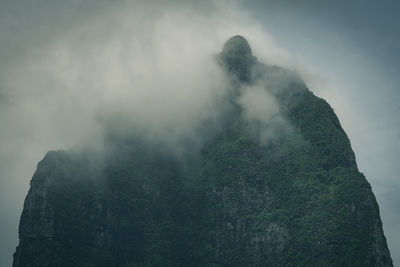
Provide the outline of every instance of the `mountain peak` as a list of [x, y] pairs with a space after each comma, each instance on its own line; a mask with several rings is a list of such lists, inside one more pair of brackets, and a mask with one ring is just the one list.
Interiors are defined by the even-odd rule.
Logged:
[[227, 40], [223, 48], [222, 54], [226, 55], [235, 56], [252, 56], [252, 53], [251, 48], [248, 42], [244, 37], [239, 35], [235, 35]]
[[251, 71], [253, 66], [257, 59], [252, 55], [252, 51], [250, 46], [247, 40], [243, 37], [239, 35], [235, 35], [227, 40], [223, 47], [223, 49], [220, 55], [222, 61], [226, 68], [228, 72], [234, 75], [241, 81], [245, 82], [249, 82], [251, 77]]
[[[190, 142], [184, 146], [185, 158], [178, 156], [174, 147], [170, 148], [137, 132], [130, 135], [118, 135], [106, 140], [101, 158], [95, 151], [61, 151], [48, 153], [38, 165], [25, 201], [19, 226], [19, 244], [14, 255], [13, 267], [39, 266], [43, 267], [64, 266], [266, 266], [338, 266], [393, 267], [379, 215], [379, 209], [369, 183], [358, 170], [350, 143], [333, 110], [324, 100], [317, 97], [302, 84], [287, 83], [286, 71], [276, 66], [269, 67], [252, 56], [250, 47], [243, 37], [235, 36], [227, 41], [217, 60], [232, 79], [227, 97], [231, 102], [221, 107], [220, 116], [208, 123], [199, 124], [193, 138], [180, 140], [182, 145], [188, 140], [204, 141], [195, 150]], [[261, 94], [253, 94], [247, 105], [256, 105], [257, 119], [244, 116], [238, 97], [243, 92], [257, 92], [258, 88], [272, 91], [266, 97], [276, 97], [278, 107], [282, 107], [282, 112], [271, 113], [272, 108], [262, 106], [272, 102], [257, 101]], [[276, 119], [289, 125], [291, 130], [282, 135], [282, 123], [276, 124]], [[240, 83], [254, 83], [260, 79], [254, 88], [243, 88]], [[277, 137], [267, 144], [261, 142], [262, 136]], [[302, 93], [294, 92], [297, 86]], [[282, 89], [283, 94], [274, 94]]]

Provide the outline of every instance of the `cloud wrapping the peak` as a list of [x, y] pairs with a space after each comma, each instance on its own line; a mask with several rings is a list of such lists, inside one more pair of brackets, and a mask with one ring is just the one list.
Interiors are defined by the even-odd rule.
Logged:
[[[17, 243], [17, 226], [24, 198], [36, 165], [48, 150], [67, 149], [84, 146], [101, 147], [105, 135], [110, 127], [119, 133], [143, 132], [149, 139], [175, 146], [185, 139], [196, 143], [197, 130], [200, 123], [218, 116], [218, 100], [226, 94], [230, 83], [215, 59], [227, 39], [234, 35], [243, 35], [249, 42], [254, 55], [261, 61], [283, 65], [291, 65], [285, 52], [276, 45], [260, 24], [255, 21], [234, 3], [225, 1], [203, 1], [199, 3], [180, 1], [114, 1], [41, 1], [2, 2], [0, 11], [0, 122], [2, 126], [0, 160], [0, 188], [3, 188], [0, 203], [10, 203], [1, 205], [2, 231], [0, 238], [0, 258], [5, 259], [0, 265], [10, 265], [12, 253]], [[240, 101], [245, 107], [248, 120], [276, 118], [279, 111], [273, 98], [256, 86], [243, 93]], [[269, 112], [269, 117], [262, 117], [261, 112]]]
[[257, 142], [263, 145], [267, 145], [274, 140], [289, 132], [290, 128], [289, 122], [284, 117], [281, 112], [281, 105], [274, 94], [269, 91], [263, 84], [257, 83], [255, 84], [241, 88], [241, 93], [238, 99], [238, 103], [244, 110], [243, 116], [249, 124], [248, 126], [250, 132]]
[[[52, 148], [68, 148], [74, 145], [101, 138], [102, 131], [98, 121], [99, 117], [115, 116], [130, 117], [128, 123], [140, 128], [147, 128], [153, 135], [160, 135], [166, 131], [190, 134], [196, 122], [210, 115], [212, 102], [216, 95], [222, 94], [226, 87], [223, 75], [212, 56], [221, 50], [223, 42], [233, 33], [244, 32], [249, 39], [264, 41], [269, 38], [256, 23], [232, 6], [211, 5], [205, 14], [184, 5], [180, 7], [173, 4], [157, 6], [140, 2], [130, 5], [126, 3], [111, 7], [101, 8], [98, 15], [94, 14], [75, 23], [50, 34], [48, 40], [43, 40], [40, 47], [26, 48], [27, 53], [15, 67], [6, 68], [9, 74], [1, 79], [4, 98], [13, 100], [14, 113], [18, 119], [20, 114], [27, 117], [22, 118], [18, 126], [23, 127], [28, 119], [39, 136], [45, 136], [43, 143], [49, 143]], [[265, 51], [273, 51], [278, 49], [265, 47]], [[9, 116], [7, 108], [4, 116]]]

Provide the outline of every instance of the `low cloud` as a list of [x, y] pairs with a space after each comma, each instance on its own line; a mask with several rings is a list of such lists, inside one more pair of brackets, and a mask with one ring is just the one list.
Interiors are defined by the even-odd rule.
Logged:
[[288, 121], [282, 115], [281, 105], [274, 94], [268, 90], [264, 83], [256, 83], [255, 85], [247, 86], [241, 88], [241, 94], [237, 101], [243, 109], [244, 113], [243, 114], [244, 118], [248, 121], [250, 133], [260, 144], [267, 145], [275, 139], [287, 133], [290, 129]]
[[[246, 12], [227, 2], [207, 1], [201, 4], [176, 2], [150, 4], [143, 1], [118, 1], [114, 3], [89, 1], [94, 5], [83, 4], [78, 1], [57, 5], [38, 1], [35, 5], [21, 2], [4, 7], [7, 12], [15, 12], [15, 16], [2, 16], [0, 29], [7, 34], [1, 36], [0, 65], [0, 122], [2, 126], [0, 161], [7, 164], [1, 168], [1, 189], [14, 191], [12, 195], [2, 194], [1, 203], [13, 203], [1, 208], [1, 218], [11, 216], [1, 231], [16, 233], [11, 241], [9, 236], [2, 238], [2, 258], [10, 258], [17, 240], [18, 211], [22, 211], [22, 203], [36, 164], [48, 150], [65, 149], [86, 146], [100, 148], [110, 129], [121, 134], [140, 133], [154, 141], [166, 144], [179, 150], [182, 140], [201, 143], [197, 134], [198, 127], [205, 121], [213, 120], [221, 110], [218, 101], [224, 97], [230, 85], [229, 79], [215, 60], [215, 56], [221, 51], [223, 43], [233, 35], [239, 34], [246, 37], [259, 60], [273, 64], [290, 65], [286, 55], [257, 22], [252, 20]], [[267, 142], [285, 122], [280, 115], [280, 108], [274, 94], [265, 90], [273, 84], [257, 84], [243, 89], [238, 103], [243, 106], [245, 118], [252, 122], [261, 123], [261, 130], [257, 136], [260, 142]]]
[[[262, 41], [264, 46], [260, 57], [265, 58], [270, 51], [273, 59], [279, 50], [259, 25], [234, 6], [209, 3], [203, 14], [186, 5], [173, 4], [156, 6], [139, 2], [139, 4], [124, 4], [100, 9], [99, 13], [61, 29], [62, 33], [51, 32], [48, 39], [41, 42], [41, 47], [33, 47], [18, 63], [7, 69], [8, 75], [2, 78], [3, 98], [10, 103], [2, 111], [4, 121], [12, 118], [10, 132], [5, 134], [7, 138], [24, 133], [19, 139], [23, 144], [27, 141], [41, 144], [44, 150], [86, 145], [98, 146], [102, 141], [107, 127], [113, 127], [122, 132], [139, 131], [156, 140], [162, 139], [172, 144], [185, 137], [194, 136], [199, 123], [217, 114], [215, 99], [223, 95], [229, 85], [221, 69], [216, 63], [213, 56], [220, 51], [225, 40], [233, 34], [243, 33], [255, 47]], [[244, 102], [251, 100], [252, 94], [242, 96]], [[259, 98], [269, 102], [268, 96]], [[250, 117], [255, 114], [249, 108]]]

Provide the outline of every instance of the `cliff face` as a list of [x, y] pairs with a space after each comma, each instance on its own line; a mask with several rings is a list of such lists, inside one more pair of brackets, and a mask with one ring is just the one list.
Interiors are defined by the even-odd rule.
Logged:
[[[392, 266], [375, 198], [365, 177], [358, 171], [349, 141], [332, 109], [325, 101], [314, 96], [299, 78], [284, 69], [258, 63], [244, 37], [236, 36], [228, 41], [218, 59], [221, 65], [232, 79], [232, 90], [225, 100], [229, 105], [221, 120], [220, 129], [207, 138], [199, 152], [188, 155], [185, 159], [174, 157], [162, 147], [144, 141], [139, 138], [114, 138], [109, 142], [106, 156], [96, 160], [90, 152], [49, 152], [39, 164], [31, 182], [31, 187], [26, 198], [19, 229], [20, 242], [15, 254], [13, 266]], [[280, 116], [285, 122], [276, 134], [264, 141], [260, 131], [269, 133], [271, 120], [263, 124], [245, 118], [244, 111], [235, 99], [240, 95], [243, 86], [250, 86], [260, 80], [269, 85], [278, 76], [288, 77], [287, 82], [270, 92], [280, 104]]]

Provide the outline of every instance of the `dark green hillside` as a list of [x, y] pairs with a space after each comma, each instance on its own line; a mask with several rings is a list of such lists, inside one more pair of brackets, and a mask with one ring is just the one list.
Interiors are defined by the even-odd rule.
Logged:
[[[218, 266], [393, 266], [382, 229], [378, 206], [369, 184], [357, 168], [355, 158], [348, 139], [331, 107], [323, 100], [313, 95], [296, 75], [281, 68], [258, 63], [244, 37], [235, 36], [228, 41], [218, 59], [232, 82], [232, 92], [225, 100], [230, 103], [221, 118], [219, 130], [209, 133], [200, 150], [194, 150], [184, 158], [175, 156], [165, 147], [153, 144], [145, 138], [112, 136], [107, 144], [106, 152], [101, 159], [93, 156], [92, 152], [49, 152], [39, 164], [26, 199], [19, 228], [20, 242], [14, 257], [14, 266]], [[288, 126], [264, 143], [254, 137], [254, 129], [274, 126], [267, 121], [255, 125], [245, 118], [243, 107], [236, 101], [243, 84], [250, 86], [265, 80], [265, 84], [278, 77], [287, 81], [283, 88], [264, 88], [280, 102], [281, 115]]]

